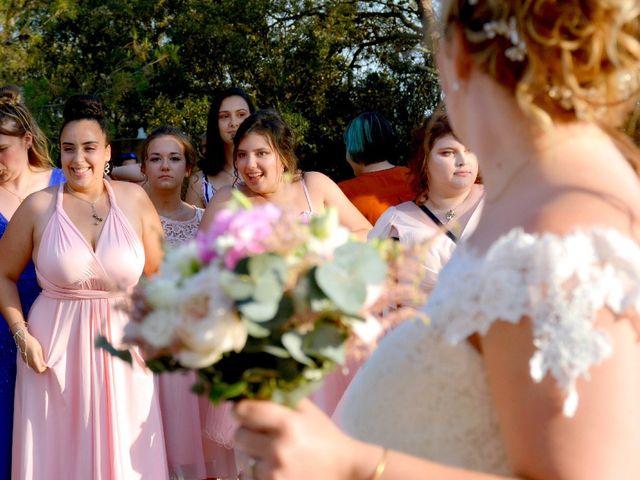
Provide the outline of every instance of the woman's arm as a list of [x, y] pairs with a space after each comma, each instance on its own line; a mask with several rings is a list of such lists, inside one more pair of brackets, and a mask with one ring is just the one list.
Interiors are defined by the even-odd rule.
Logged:
[[194, 172], [189, 178], [188, 186], [185, 197], [185, 201], [197, 207], [202, 208], [206, 207], [203, 197], [202, 192], [202, 187], [201, 172]]
[[324, 206], [333, 206], [337, 208], [340, 221], [341, 224], [352, 232], [361, 240], [366, 240], [368, 232], [372, 229], [372, 226], [366, 218], [349, 200], [335, 182], [325, 175], [319, 172], [305, 172], [305, 181], [308, 183], [310, 192], [321, 192]]
[[145, 175], [141, 172], [141, 165], [136, 163], [136, 164], [125, 165], [114, 167], [110, 173], [110, 177], [114, 180], [126, 181], [133, 182], [141, 184], [145, 183], [147, 179]]
[[294, 409], [264, 401], [243, 401], [236, 406], [234, 413], [241, 426], [236, 433], [236, 447], [250, 457], [257, 461], [254, 468], [258, 478], [278, 478], [284, 480], [323, 480], [327, 479], [340, 480], [502, 480], [513, 477], [501, 477], [444, 466], [394, 451], [384, 452], [382, 447], [355, 440], [347, 436], [310, 401], [305, 399]]
[[12, 219], [0, 241], [0, 250], [3, 258], [0, 264], [0, 312], [5, 319], [20, 351], [20, 357], [39, 374], [47, 369], [39, 341], [29, 333], [22, 309], [17, 287], [17, 282], [22, 272], [28, 263], [33, 253], [35, 221], [43, 216], [43, 210], [35, 207], [43, 202], [42, 195], [34, 194], [27, 198], [13, 215]]
[[218, 190], [206, 208], [198, 230], [205, 233], [209, 228], [218, 212], [226, 207], [227, 204], [232, 197], [233, 186], [225, 186]]

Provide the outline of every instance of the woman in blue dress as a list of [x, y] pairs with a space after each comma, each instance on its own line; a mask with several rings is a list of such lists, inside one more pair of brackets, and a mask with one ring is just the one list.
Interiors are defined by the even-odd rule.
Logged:
[[[13, 214], [25, 198], [32, 193], [64, 181], [64, 176], [61, 170], [53, 167], [49, 153], [46, 137], [37, 125], [31, 114], [21, 100], [20, 88], [14, 87], [5, 87], [0, 90], [0, 236], [2, 236]], [[0, 420], [0, 479], [10, 479], [11, 465], [11, 450], [15, 378], [16, 372], [16, 350], [15, 343], [4, 319], [0, 317]], [[39, 292], [34, 265], [30, 263], [22, 273], [18, 282], [20, 298], [25, 317]]]

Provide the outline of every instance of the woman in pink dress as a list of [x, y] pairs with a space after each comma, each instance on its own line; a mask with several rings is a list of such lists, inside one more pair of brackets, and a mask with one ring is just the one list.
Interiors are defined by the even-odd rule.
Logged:
[[[208, 477], [223, 478], [236, 478], [235, 461], [233, 451], [215, 440], [218, 434], [222, 435], [222, 430], [230, 432], [232, 425], [228, 415], [216, 415], [215, 418], [227, 418], [226, 423], [220, 424], [214, 420], [214, 414], [218, 409], [210, 408], [206, 397], [198, 397], [190, 389], [196, 382], [195, 372], [164, 373], [158, 377], [159, 394], [168, 462], [171, 478], [183, 480], [201, 480]], [[190, 240], [196, 235], [204, 210], [182, 200], [181, 193], [184, 182], [190, 175], [195, 163], [196, 152], [187, 136], [176, 127], [163, 126], [154, 130], [146, 140], [143, 149], [142, 172], [148, 177], [144, 187], [159, 215], [167, 245], [171, 247]], [[208, 429], [207, 418], [213, 423]]]
[[[161, 418], [153, 377], [135, 351], [132, 366], [95, 347], [95, 337], [104, 334], [115, 346], [120, 343], [124, 326], [128, 319], [122, 301], [143, 273], [150, 274], [157, 269], [161, 253], [162, 230], [155, 209], [142, 189], [136, 185], [117, 182], [109, 183], [102, 179], [110, 151], [102, 106], [94, 96], [75, 96], [66, 103], [60, 136], [61, 160], [67, 183], [30, 195], [16, 212], [0, 244], [4, 257], [0, 267], [0, 308], [16, 340], [22, 362], [18, 366], [15, 401], [12, 478], [18, 480], [42, 479], [99, 480], [168, 479]], [[32, 256], [42, 290], [30, 312], [28, 327], [21, 312], [15, 284], [18, 274]]]

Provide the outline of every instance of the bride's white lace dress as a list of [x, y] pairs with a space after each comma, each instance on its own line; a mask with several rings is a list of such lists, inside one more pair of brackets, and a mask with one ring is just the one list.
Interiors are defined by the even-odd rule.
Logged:
[[465, 339], [474, 332], [485, 333], [496, 319], [517, 324], [524, 315], [531, 319], [535, 349], [530, 361], [530, 374], [535, 382], [550, 374], [564, 395], [564, 414], [571, 417], [579, 405], [578, 377], [588, 379], [589, 369], [609, 357], [615, 347], [608, 335], [594, 324], [595, 313], [605, 307], [621, 317], [640, 310], [640, 247], [634, 241], [612, 229], [591, 227], [564, 235], [532, 235], [517, 229], [502, 237], [483, 255], [478, 255], [469, 246], [461, 245], [443, 270], [426, 308], [431, 321], [428, 326], [418, 321], [405, 323], [389, 334], [352, 382], [339, 407], [336, 419], [345, 430], [358, 438], [450, 465], [491, 473], [506, 474], [510, 472], [486, 380], [481, 356]]

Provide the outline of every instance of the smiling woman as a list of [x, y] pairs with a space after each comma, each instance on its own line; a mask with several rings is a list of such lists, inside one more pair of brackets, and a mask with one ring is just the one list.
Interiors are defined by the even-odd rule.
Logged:
[[319, 172], [303, 172], [299, 169], [294, 150], [295, 146], [293, 131], [276, 111], [270, 110], [262, 110], [252, 115], [241, 124], [234, 137], [234, 165], [243, 183], [221, 189], [207, 208], [200, 229], [207, 229], [217, 212], [224, 208], [231, 197], [232, 188], [237, 188], [254, 203], [271, 203], [294, 210], [304, 217], [322, 212], [329, 206], [336, 207], [341, 223], [360, 238], [364, 239], [371, 226], [364, 216], [358, 211], [334, 182]]
[[[0, 266], [0, 308], [15, 338], [22, 361], [17, 369], [12, 479], [46, 478], [53, 472], [61, 478], [125, 479], [168, 478], [160, 416], [152, 375], [137, 362], [132, 368], [93, 346], [96, 335], [103, 335], [118, 343], [129, 317], [120, 304], [122, 298], [138, 281], [143, 272], [149, 274], [156, 271], [160, 256], [161, 227], [156, 212], [144, 191], [136, 185], [118, 182], [107, 183], [103, 177], [110, 150], [102, 106], [94, 96], [75, 96], [66, 103], [60, 136], [61, 160], [68, 183], [35, 193], [25, 200], [13, 216], [20, 221], [11, 222], [0, 244], [6, 258]], [[27, 324], [21, 312], [15, 282], [17, 275], [33, 256], [43, 290], [30, 311]]]

